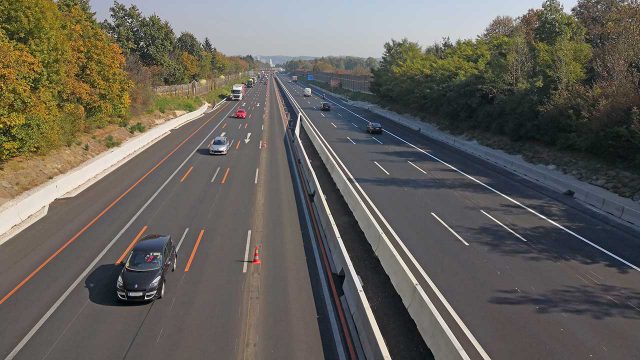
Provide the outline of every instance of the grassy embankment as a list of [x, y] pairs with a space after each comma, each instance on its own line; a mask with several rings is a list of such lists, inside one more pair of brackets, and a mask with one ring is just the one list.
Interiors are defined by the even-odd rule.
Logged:
[[[195, 110], [201, 106], [206, 102], [213, 104], [223, 100], [230, 95], [233, 83], [214, 90], [204, 95], [194, 97], [176, 96], [159, 96], [155, 95], [150, 107], [147, 109], [147, 113], [151, 113], [158, 111], [163, 114], [170, 111], [182, 110], [190, 112]], [[245, 83], [248, 78], [243, 78], [234, 83]]]

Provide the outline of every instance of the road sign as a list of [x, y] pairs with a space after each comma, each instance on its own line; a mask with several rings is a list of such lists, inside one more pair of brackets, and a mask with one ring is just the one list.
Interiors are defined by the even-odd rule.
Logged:
[[307, 74], [307, 80], [311, 81], [315, 79], [314, 78], [313, 74]]

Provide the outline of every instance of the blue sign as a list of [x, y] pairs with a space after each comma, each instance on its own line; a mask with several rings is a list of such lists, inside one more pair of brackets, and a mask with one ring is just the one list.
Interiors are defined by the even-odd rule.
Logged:
[[313, 74], [307, 74], [307, 80], [314, 80], [314, 78]]

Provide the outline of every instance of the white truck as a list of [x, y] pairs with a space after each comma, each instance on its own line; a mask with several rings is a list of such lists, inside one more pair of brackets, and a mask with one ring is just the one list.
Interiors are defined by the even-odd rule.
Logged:
[[244, 93], [244, 86], [241, 84], [234, 84], [231, 92], [232, 100], [238, 100], [236, 101], [242, 100]]
[[298, 81], [298, 77], [296, 76], [292, 76], [292, 80], [293, 82], [297, 82]]
[[311, 88], [304, 88], [304, 97], [310, 97], [312, 93]]

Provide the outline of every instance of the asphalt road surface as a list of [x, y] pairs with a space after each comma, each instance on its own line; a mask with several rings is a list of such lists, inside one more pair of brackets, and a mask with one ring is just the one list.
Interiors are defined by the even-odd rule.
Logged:
[[[371, 202], [367, 205], [381, 223], [388, 222], [385, 231], [408, 264], [470, 358], [519, 359], [640, 359], [640, 344], [637, 340], [640, 333], [640, 234], [607, 218], [567, 197], [553, 192], [485, 162], [364, 110], [350, 106], [341, 100], [330, 96], [331, 111], [319, 111], [321, 99], [315, 89], [312, 97], [304, 97], [302, 87], [282, 77], [285, 85], [317, 130], [330, 146]], [[368, 121], [380, 121], [386, 131], [381, 135], [370, 135], [364, 131]]]
[[[239, 102], [230, 102], [177, 129], [77, 196], [53, 202], [46, 216], [0, 247], [0, 358], [28, 359], [313, 359], [336, 358], [341, 345], [329, 319], [333, 312], [324, 305], [325, 289], [320, 285], [316, 264], [303, 233], [283, 143], [284, 126], [274, 94], [273, 81], [248, 89], [247, 97]], [[126, 305], [117, 301], [114, 287], [121, 266], [115, 264], [137, 238], [151, 233], [170, 234], [178, 246], [178, 269], [167, 276], [166, 297], [151, 303]], [[206, 148], [213, 137], [224, 134], [233, 142], [227, 156], [210, 156]], [[247, 109], [248, 119], [231, 118], [238, 106]], [[251, 264], [255, 245], [260, 247], [261, 265]]]

